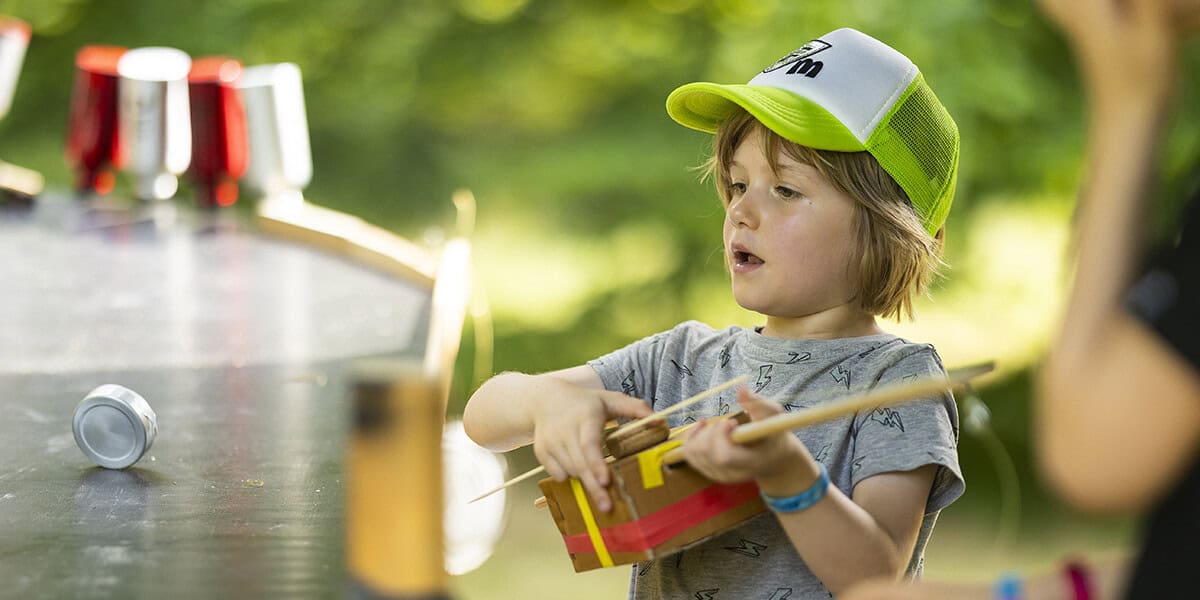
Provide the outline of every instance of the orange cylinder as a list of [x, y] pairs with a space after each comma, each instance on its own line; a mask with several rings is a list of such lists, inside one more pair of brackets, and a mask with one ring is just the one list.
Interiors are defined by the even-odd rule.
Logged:
[[441, 450], [444, 416], [439, 384], [422, 372], [420, 363], [393, 360], [365, 362], [355, 369], [352, 386], [353, 419], [347, 459], [347, 558], [350, 575], [358, 592], [370, 597], [414, 599], [448, 598], [443, 552], [443, 492], [441, 472]]

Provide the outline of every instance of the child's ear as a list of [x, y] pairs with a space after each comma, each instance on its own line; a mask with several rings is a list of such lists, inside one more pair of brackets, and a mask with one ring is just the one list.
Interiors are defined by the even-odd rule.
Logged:
[[935, 253], [940, 257], [943, 253], [945, 248], [945, 234], [946, 230], [944, 224], [937, 232], [934, 237], [935, 241]]

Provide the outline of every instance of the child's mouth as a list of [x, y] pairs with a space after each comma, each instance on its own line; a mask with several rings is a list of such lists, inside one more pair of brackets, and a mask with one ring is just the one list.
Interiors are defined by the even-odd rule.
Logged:
[[741, 241], [730, 240], [728, 248], [730, 262], [729, 267], [732, 274], [746, 274], [755, 271], [763, 265], [765, 261], [754, 253], [750, 251], [749, 247]]
[[740, 266], [741, 265], [751, 266], [752, 265], [760, 265], [764, 263], [762, 259], [751, 253], [744, 251], [734, 251], [733, 255], [735, 264]]

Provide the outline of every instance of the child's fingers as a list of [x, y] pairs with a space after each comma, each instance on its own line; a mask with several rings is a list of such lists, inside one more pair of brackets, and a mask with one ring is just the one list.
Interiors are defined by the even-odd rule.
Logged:
[[587, 468], [591, 473], [599, 486], [608, 486], [610, 470], [598, 445], [586, 444], [582, 446], [583, 452], [583, 456], [586, 462]]
[[713, 443], [711, 432], [711, 422], [707, 420], [697, 422], [687, 433], [683, 446], [684, 454], [689, 464], [706, 474], [707, 469], [704, 468], [708, 461], [709, 449]]
[[581, 424], [577, 434], [578, 444], [583, 462], [580, 466], [590, 471], [600, 485], [608, 485], [608, 469], [605, 463], [603, 453], [601, 449], [602, 443], [600, 430]]
[[699, 472], [712, 480], [727, 483], [746, 480], [752, 476], [748, 467], [756, 461], [752, 453], [745, 448], [734, 443], [731, 438], [731, 433], [738, 423], [728, 419], [703, 422], [691, 430], [683, 446], [688, 462]]
[[589, 465], [584, 451], [581, 446], [572, 444], [568, 446], [572, 467], [571, 471], [574, 472], [600, 512], [607, 512], [610, 508], [610, 501], [604, 485], [601, 484]]
[[553, 456], [538, 445], [535, 445], [535, 456], [541, 465], [545, 468], [547, 473], [556, 481], [565, 481], [568, 475], [566, 471], [558, 461]]
[[752, 392], [746, 387], [739, 388], [738, 399], [739, 404], [744, 411], [755, 421], [767, 418], [783, 412], [782, 407], [775, 403], [766, 400], [760, 396]]
[[708, 424], [708, 420], [702, 420], [694, 423], [688, 428], [684, 436], [685, 443], [690, 443]]
[[595, 505], [597, 510], [601, 512], [608, 512], [611, 508], [611, 502], [605, 486], [599, 484], [590, 471], [585, 471], [580, 478], [582, 484]]
[[639, 418], [647, 416], [654, 412], [647, 403], [643, 400], [615, 392], [604, 392], [601, 397], [605, 405], [605, 409], [610, 417], [618, 417]]

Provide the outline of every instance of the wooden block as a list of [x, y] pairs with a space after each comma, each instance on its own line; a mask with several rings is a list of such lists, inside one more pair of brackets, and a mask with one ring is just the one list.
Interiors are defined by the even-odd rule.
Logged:
[[650, 422], [641, 427], [623, 432], [619, 432], [606, 438], [605, 443], [610, 455], [617, 458], [621, 458], [651, 447], [666, 440], [670, 434], [670, 428], [664, 420]]

